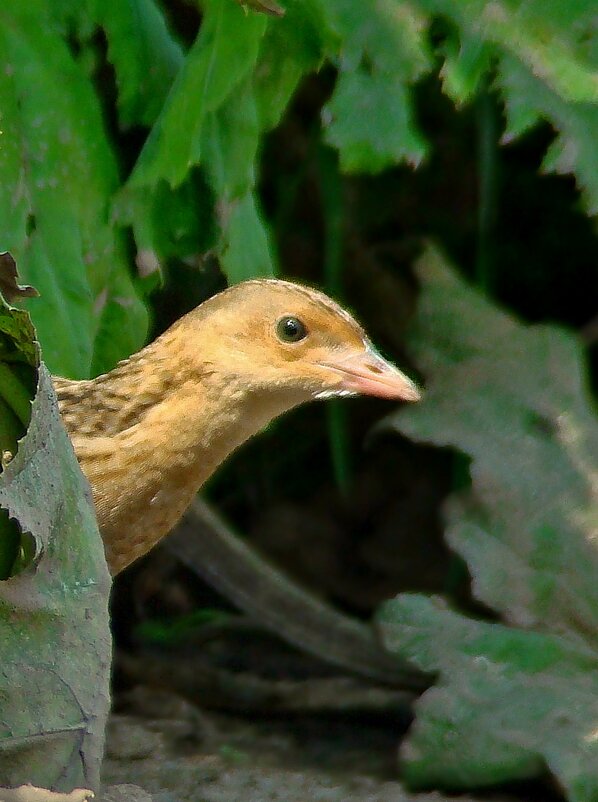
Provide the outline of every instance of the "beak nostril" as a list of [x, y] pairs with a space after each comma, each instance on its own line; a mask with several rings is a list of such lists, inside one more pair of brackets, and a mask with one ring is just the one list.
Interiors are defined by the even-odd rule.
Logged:
[[328, 368], [341, 375], [341, 379], [336, 382], [335, 386], [337, 394], [341, 390], [347, 390], [354, 393], [393, 400], [416, 401], [420, 399], [420, 394], [414, 383], [395, 366], [376, 354], [360, 352], [340, 359], [336, 361], [319, 363], [324, 367]]

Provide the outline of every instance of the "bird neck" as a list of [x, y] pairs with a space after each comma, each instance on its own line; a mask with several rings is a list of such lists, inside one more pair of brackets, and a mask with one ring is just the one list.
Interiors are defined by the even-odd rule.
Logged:
[[[124, 434], [128, 428], [136, 428], [150, 444], [154, 454], [172, 457], [173, 470], [182, 459], [188, 471], [188, 461], [192, 460], [194, 481], [201, 485], [230, 453], [281, 414], [306, 399], [299, 394], [269, 387], [267, 391], [259, 390], [259, 376], [254, 385], [250, 374], [239, 376], [229, 369], [225, 357], [190, 349], [177, 330], [171, 330], [139, 353], [127, 364], [122, 376], [115, 370], [111, 385], [121, 398], [128, 393], [127, 400], [120, 413], [119, 429]], [[171, 464], [166, 458], [166, 468]]]
[[185, 343], [177, 340], [177, 331], [162, 337], [111, 372], [92, 381], [57, 384], [61, 409], [83, 471], [90, 481], [111, 570], [116, 573], [147, 551], [174, 526], [201, 486], [236, 448], [263, 428], [273, 419], [305, 399], [280, 391], [256, 392], [249, 381], [229, 374], [224, 363], [219, 365], [207, 355], [204, 360], [197, 352], [187, 360]]

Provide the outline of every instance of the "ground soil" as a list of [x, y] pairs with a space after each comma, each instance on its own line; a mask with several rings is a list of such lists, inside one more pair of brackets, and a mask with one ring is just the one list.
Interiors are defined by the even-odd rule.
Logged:
[[[448, 798], [439, 793], [409, 794], [398, 779], [396, 755], [398, 739], [396, 730], [390, 720], [310, 717], [256, 718], [201, 711], [175, 695], [139, 688], [127, 702], [128, 713], [115, 713], [110, 722], [103, 778], [106, 786], [112, 786], [105, 799], [125, 802], [148, 802], [149, 797], [130, 787], [114, 788], [125, 784], [139, 786], [156, 802], [414, 802], [443, 802]], [[482, 798], [496, 802], [521, 802], [523, 796], [491, 794]], [[462, 796], [458, 800], [469, 802], [474, 797]]]

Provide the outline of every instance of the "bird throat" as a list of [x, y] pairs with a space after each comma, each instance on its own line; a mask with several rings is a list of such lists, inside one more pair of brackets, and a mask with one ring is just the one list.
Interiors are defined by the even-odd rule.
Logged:
[[79, 462], [93, 489], [93, 498], [111, 572], [115, 574], [149, 550], [177, 523], [199, 489], [225, 459], [240, 445], [263, 428], [274, 418], [296, 404], [298, 399], [275, 393], [263, 397], [250, 391], [243, 383], [212, 369], [209, 364], [190, 370], [180, 369], [174, 385], [172, 367], [162, 363], [156, 354], [141, 353], [112, 372], [91, 382], [72, 382], [56, 379], [56, 386], [60, 408]]

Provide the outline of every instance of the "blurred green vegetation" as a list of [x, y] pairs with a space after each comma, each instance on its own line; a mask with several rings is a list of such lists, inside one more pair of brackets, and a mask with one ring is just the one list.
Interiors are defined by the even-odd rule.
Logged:
[[[417, 308], [420, 287], [411, 267], [425, 240], [434, 239], [468, 280], [490, 301], [487, 319], [464, 303], [461, 315], [475, 327], [469, 334], [483, 344], [497, 304], [530, 323], [558, 323], [574, 331], [586, 351], [570, 364], [583, 375], [588, 354], [595, 388], [598, 362], [598, 240], [595, 229], [598, 195], [598, 41], [594, 0], [281, 0], [284, 16], [258, 13], [277, 6], [253, 0], [246, 8], [233, 0], [52, 0], [5, 0], [0, 11], [0, 248], [13, 252], [23, 279], [37, 287], [42, 298], [28, 303], [49, 368], [59, 374], [83, 378], [106, 370], [226, 283], [276, 273], [317, 284], [356, 310], [384, 351], [416, 372], [425, 370], [412, 343], [404, 350], [407, 327]], [[278, 498], [301, 499], [310, 487], [336, 485], [345, 501], [351, 496], [361, 442], [388, 408], [375, 400], [296, 412], [234, 458], [208, 491], [238, 519]], [[396, 476], [433, 474], [435, 511], [440, 495], [470, 486], [470, 466], [463, 434], [451, 451], [429, 459], [407, 449], [408, 460], [384, 474], [393, 494]], [[518, 360], [531, 376], [547, 354], [520, 348]], [[370, 609], [377, 595], [342, 599], [351, 609]], [[445, 586], [452, 590], [468, 577], [454, 562]], [[426, 432], [437, 410], [433, 402], [422, 407]], [[458, 327], [447, 325], [437, 342], [453, 342]]]
[[[155, 288], [159, 272], [193, 302], [214, 289], [201, 263], [207, 252], [217, 255], [228, 281], [278, 272], [305, 274], [338, 293], [344, 280], [348, 235], [400, 242], [433, 233], [482, 286], [529, 317], [553, 317], [580, 327], [594, 312], [596, 246], [591, 223], [582, 217], [598, 210], [595, 144], [598, 134], [595, 23], [593, 2], [455, 2], [451, 0], [385, 0], [357, 5], [349, 0], [288, 0], [283, 18], [270, 17], [222, 0], [159, 3], [154, 0], [8, 3], [2, 9], [0, 240], [16, 257], [23, 277], [37, 286], [45, 299], [31, 308], [50, 369], [76, 377], [101, 372], [142, 343], [147, 335], [147, 296]], [[287, 256], [303, 225], [310, 229], [307, 240], [319, 239], [316, 263], [306, 268]], [[566, 181], [535, 177], [538, 170], [572, 176]], [[307, 191], [316, 207], [297, 216]]]

